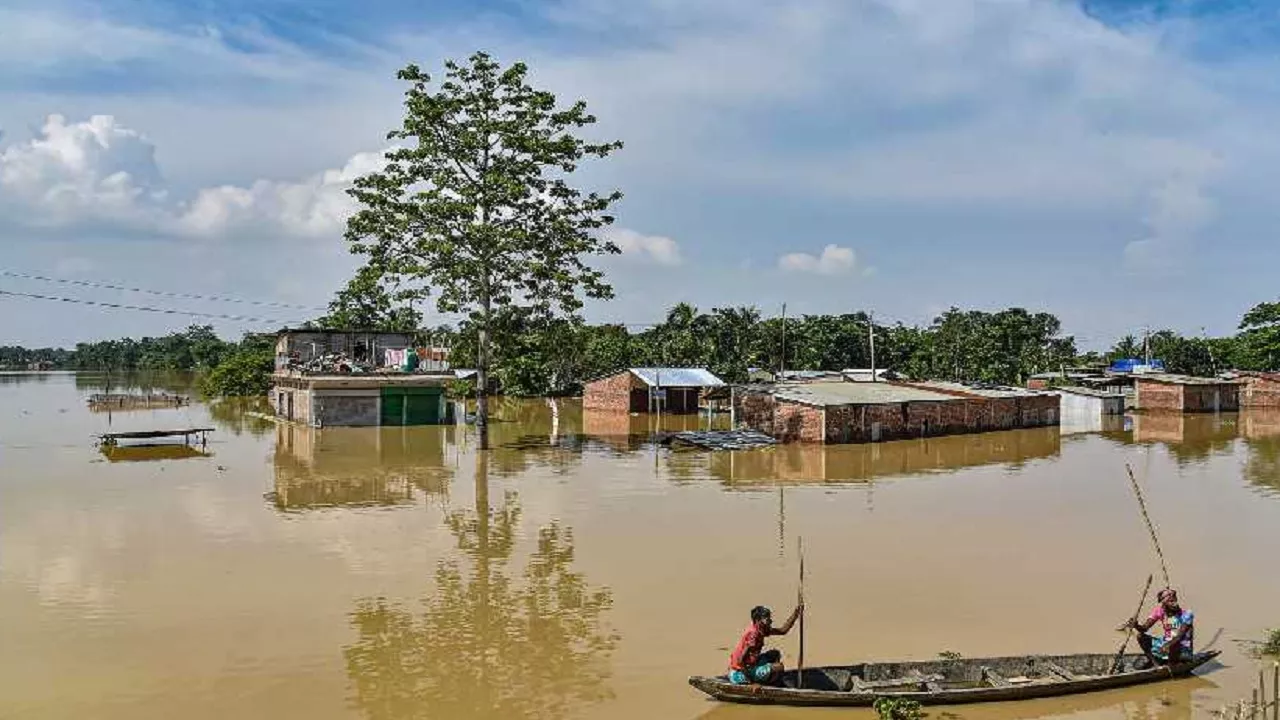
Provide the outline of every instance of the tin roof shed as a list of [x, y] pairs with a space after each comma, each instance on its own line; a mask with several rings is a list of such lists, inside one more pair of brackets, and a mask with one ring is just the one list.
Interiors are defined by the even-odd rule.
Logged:
[[724, 382], [713, 374], [704, 368], [629, 368], [628, 371], [646, 385], [653, 387], [695, 387], [706, 388], [724, 386]]

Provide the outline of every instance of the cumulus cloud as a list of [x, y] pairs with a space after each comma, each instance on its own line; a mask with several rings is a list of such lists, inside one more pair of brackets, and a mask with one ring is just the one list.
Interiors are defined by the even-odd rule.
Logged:
[[156, 148], [142, 133], [124, 126], [110, 115], [95, 115], [83, 122], [71, 122], [57, 114], [50, 116], [34, 139], [9, 145], [0, 154], [0, 207], [10, 221], [35, 227], [63, 227], [87, 223], [189, 237], [214, 238], [244, 231], [302, 237], [338, 236], [355, 205], [346, 192], [356, 178], [386, 164], [382, 152], [357, 153], [340, 168], [326, 170], [296, 182], [259, 180], [245, 186], [225, 185], [198, 190], [189, 202], [176, 201], [166, 189], [155, 159]]
[[357, 177], [380, 169], [386, 164], [383, 152], [358, 153], [349, 159], [342, 168], [328, 170], [299, 182], [258, 181], [246, 187], [228, 185], [200, 190], [193, 201], [179, 212], [173, 225], [183, 233], [211, 237], [247, 227], [273, 229], [290, 235], [312, 237], [334, 236], [341, 233], [347, 219], [355, 209], [354, 201], [346, 192]]
[[678, 243], [669, 237], [643, 234], [630, 229], [611, 227], [603, 232], [605, 239], [612, 241], [621, 249], [623, 256], [669, 266], [680, 265], [683, 261]]
[[1208, 193], [1207, 187], [1217, 164], [1209, 157], [1199, 162], [1182, 167], [1181, 171], [1153, 187], [1147, 197], [1147, 211], [1143, 221], [1147, 231], [1145, 237], [1127, 244], [1124, 249], [1124, 260], [1127, 269], [1133, 272], [1158, 274], [1172, 272], [1179, 270], [1193, 251], [1199, 233], [1213, 222], [1217, 214], [1217, 203]]
[[850, 248], [828, 243], [818, 256], [806, 253], [790, 253], [780, 257], [778, 263], [779, 268], [786, 271], [813, 273], [823, 275], [843, 275], [852, 272], [856, 265], [856, 253]]
[[34, 138], [27, 142], [13, 144], [0, 152], [0, 205], [7, 205], [19, 219], [36, 226], [60, 226], [83, 220], [111, 220], [135, 224], [144, 222], [150, 211], [165, 200], [153, 145], [142, 134], [120, 125], [111, 115], [94, 115], [86, 121], [69, 123], [62, 115], [49, 116]]

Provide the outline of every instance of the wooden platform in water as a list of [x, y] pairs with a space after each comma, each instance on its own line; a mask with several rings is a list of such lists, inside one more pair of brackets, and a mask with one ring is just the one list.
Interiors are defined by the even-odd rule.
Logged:
[[114, 432], [98, 434], [98, 437], [103, 444], [113, 445], [122, 440], [144, 440], [182, 437], [188, 443], [193, 436], [198, 436], [203, 440], [208, 432], [212, 432], [215, 428], [205, 427], [189, 428], [163, 430]]
[[87, 402], [91, 411], [102, 412], [112, 412], [132, 410], [175, 408], [189, 404], [189, 399], [183, 396], [164, 393], [160, 394], [96, 394], [89, 397]]

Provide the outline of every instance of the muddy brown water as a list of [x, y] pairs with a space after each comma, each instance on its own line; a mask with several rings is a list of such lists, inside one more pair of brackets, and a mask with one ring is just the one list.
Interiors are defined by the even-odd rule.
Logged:
[[[478, 453], [471, 428], [307, 429], [258, 420], [242, 402], [100, 415], [87, 412], [86, 397], [105, 388], [100, 377], [0, 374], [0, 717], [9, 718], [581, 718], [872, 718], [870, 711], [739, 707], [710, 703], [685, 684], [687, 675], [720, 672], [752, 605], [764, 602], [785, 615], [796, 599], [796, 538], [803, 535], [808, 569], [806, 659], [810, 664], [935, 657], [948, 649], [967, 656], [1114, 651], [1121, 639], [1112, 628], [1132, 611], [1147, 573], [1160, 572], [1123, 470], [1131, 462], [1144, 486], [1174, 581], [1198, 617], [1198, 643], [1223, 649], [1222, 661], [1186, 681], [1071, 698], [930, 710], [933, 718], [1209, 718], [1215, 708], [1248, 694], [1260, 666], [1236, 642], [1280, 624], [1280, 416], [1263, 414], [1131, 419], [1096, 434], [1044, 429], [833, 448], [791, 446], [740, 452], [673, 451], [648, 442], [653, 430], [706, 427], [706, 418], [586, 415], [574, 401], [498, 401], [490, 453]], [[209, 425], [217, 428], [203, 454], [160, 448], [106, 458], [90, 442], [97, 431]], [[795, 662], [795, 631], [776, 644]]]

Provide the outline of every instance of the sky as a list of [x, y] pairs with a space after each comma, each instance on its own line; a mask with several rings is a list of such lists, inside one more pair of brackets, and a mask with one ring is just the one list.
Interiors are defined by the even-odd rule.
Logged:
[[582, 98], [598, 118], [592, 137], [623, 140], [624, 150], [575, 174], [583, 187], [624, 192], [611, 236], [625, 252], [597, 260], [615, 287], [616, 299], [587, 305], [588, 320], [651, 324], [679, 300], [704, 308], [750, 303], [767, 315], [870, 310], [885, 322], [925, 323], [950, 306], [985, 309], [1017, 306], [1056, 313], [1083, 348], [1106, 348], [1120, 335], [1167, 327], [1191, 334], [1230, 334], [1249, 306], [1278, 298], [1275, 188], [1280, 175], [1280, 4], [1261, 0], [527, 0], [369, 0], [359, 3], [330, 0], [2, 0], [0, 9], [0, 291], [169, 310], [157, 313], [0, 294], [0, 344], [71, 346], [77, 341], [158, 334], [206, 322], [228, 337], [315, 317], [358, 264], [342, 240], [351, 180], [375, 168], [402, 111], [397, 69], [411, 62], [438, 74], [444, 61], [484, 49], [502, 63], [528, 62], [532, 82], [568, 102]]

